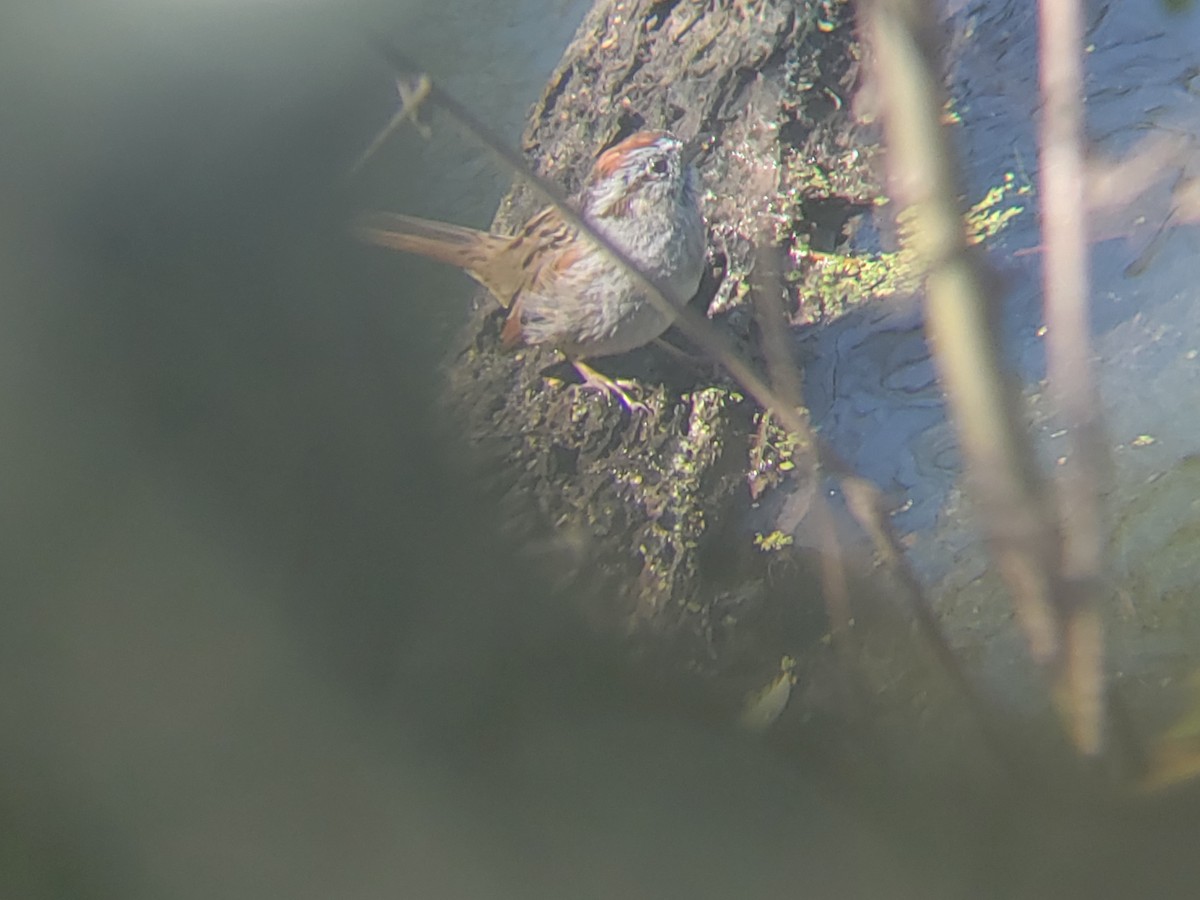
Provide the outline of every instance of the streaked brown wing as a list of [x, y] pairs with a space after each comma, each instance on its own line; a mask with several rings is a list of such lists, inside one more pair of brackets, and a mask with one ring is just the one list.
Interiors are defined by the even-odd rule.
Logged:
[[521, 303], [522, 294], [531, 292], [543, 297], [551, 297], [563, 290], [556, 283], [570, 267], [576, 263], [584, 252], [576, 239], [575, 229], [563, 220], [555, 208], [550, 206], [531, 218], [509, 247], [507, 255], [519, 265], [521, 276], [521, 288], [515, 297], [501, 334], [503, 346], [511, 348], [523, 343]]

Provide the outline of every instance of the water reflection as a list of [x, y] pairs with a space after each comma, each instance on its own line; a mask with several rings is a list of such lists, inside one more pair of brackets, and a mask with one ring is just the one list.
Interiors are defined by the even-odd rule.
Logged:
[[[1093, 317], [1100, 389], [1113, 445], [1126, 447], [1138, 434], [1154, 434], [1154, 444], [1116, 455], [1121, 486], [1113, 498], [1118, 504], [1135, 493], [1148, 468], [1171, 465], [1200, 446], [1198, 419], [1185, 412], [1197, 396], [1195, 349], [1200, 343], [1200, 323], [1193, 298], [1198, 237], [1195, 227], [1176, 228], [1160, 241], [1144, 274], [1132, 279], [1127, 272], [1169, 214], [1169, 178], [1114, 221], [1096, 224], [1104, 230], [1092, 247]], [[856, 312], [806, 337], [807, 391], [816, 422], [842, 455], [908, 507], [895, 518], [901, 529], [928, 531], [957, 506], [958, 457], [920, 330], [919, 311], [912, 302], [887, 301]], [[1114, 157], [1129, 152], [1142, 137], [1158, 128], [1200, 139], [1200, 101], [1192, 88], [1200, 19], [1195, 13], [1171, 17], [1156, 0], [1092, 7], [1089, 34], [1087, 119], [1095, 153]], [[970, 203], [1001, 182], [1006, 171], [1032, 183], [1036, 177], [1036, 10], [1030, 2], [971, 4], [953, 15], [952, 93], [963, 123], [957, 131]], [[1025, 388], [1040, 454], [1049, 471], [1056, 455], [1054, 427], [1038, 388], [1045, 373], [1036, 210], [1032, 206], [988, 246], [1006, 287], [1001, 318], [1006, 355]], [[942, 576], [955, 562], [956, 545], [941, 528], [937, 540], [918, 540], [913, 551], [926, 574]]]

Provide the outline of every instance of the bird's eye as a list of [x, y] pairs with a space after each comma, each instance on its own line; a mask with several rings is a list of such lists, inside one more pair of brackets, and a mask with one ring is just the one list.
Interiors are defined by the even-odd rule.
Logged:
[[655, 175], [663, 176], [667, 174], [669, 166], [667, 159], [664, 157], [660, 157], [655, 159], [651, 166], [651, 170]]

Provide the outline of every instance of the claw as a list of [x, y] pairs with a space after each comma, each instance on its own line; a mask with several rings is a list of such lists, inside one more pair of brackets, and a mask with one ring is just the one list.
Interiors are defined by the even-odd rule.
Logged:
[[633, 381], [611, 379], [582, 362], [574, 359], [572, 364], [583, 379], [582, 389], [592, 389], [608, 394], [616, 398], [628, 409], [631, 414], [638, 412], [650, 413], [650, 407], [643, 402], [631, 398], [628, 391], [635, 389], [639, 386]]

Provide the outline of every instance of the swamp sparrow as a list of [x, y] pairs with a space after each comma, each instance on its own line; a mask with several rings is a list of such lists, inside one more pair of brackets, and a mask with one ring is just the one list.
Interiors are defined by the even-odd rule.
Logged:
[[[358, 217], [353, 228], [360, 240], [418, 254], [460, 267], [487, 288], [509, 312], [500, 337], [505, 346], [548, 345], [558, 349], [571, 360], [587, 384], [612, 392], [631, 408], [636, 406], [618, 385], [582, 363], [582, 359], [626, 352], [654, 340], [669, 327], [673, 319], [660, 312], [620, 264], [564, 220], [553, 206], [534, 215], [516, 235], [501, 235], [397, 214], [371, 213]], [[705, 227], [700, 209], [698, 177], [679, 140], [666, 132], [637, 132], [598, 156], [580, 195], [580, 211], [585, 220], [620, 249], [650, 278], [683, 303], [698, 289], [705, 262]]]

